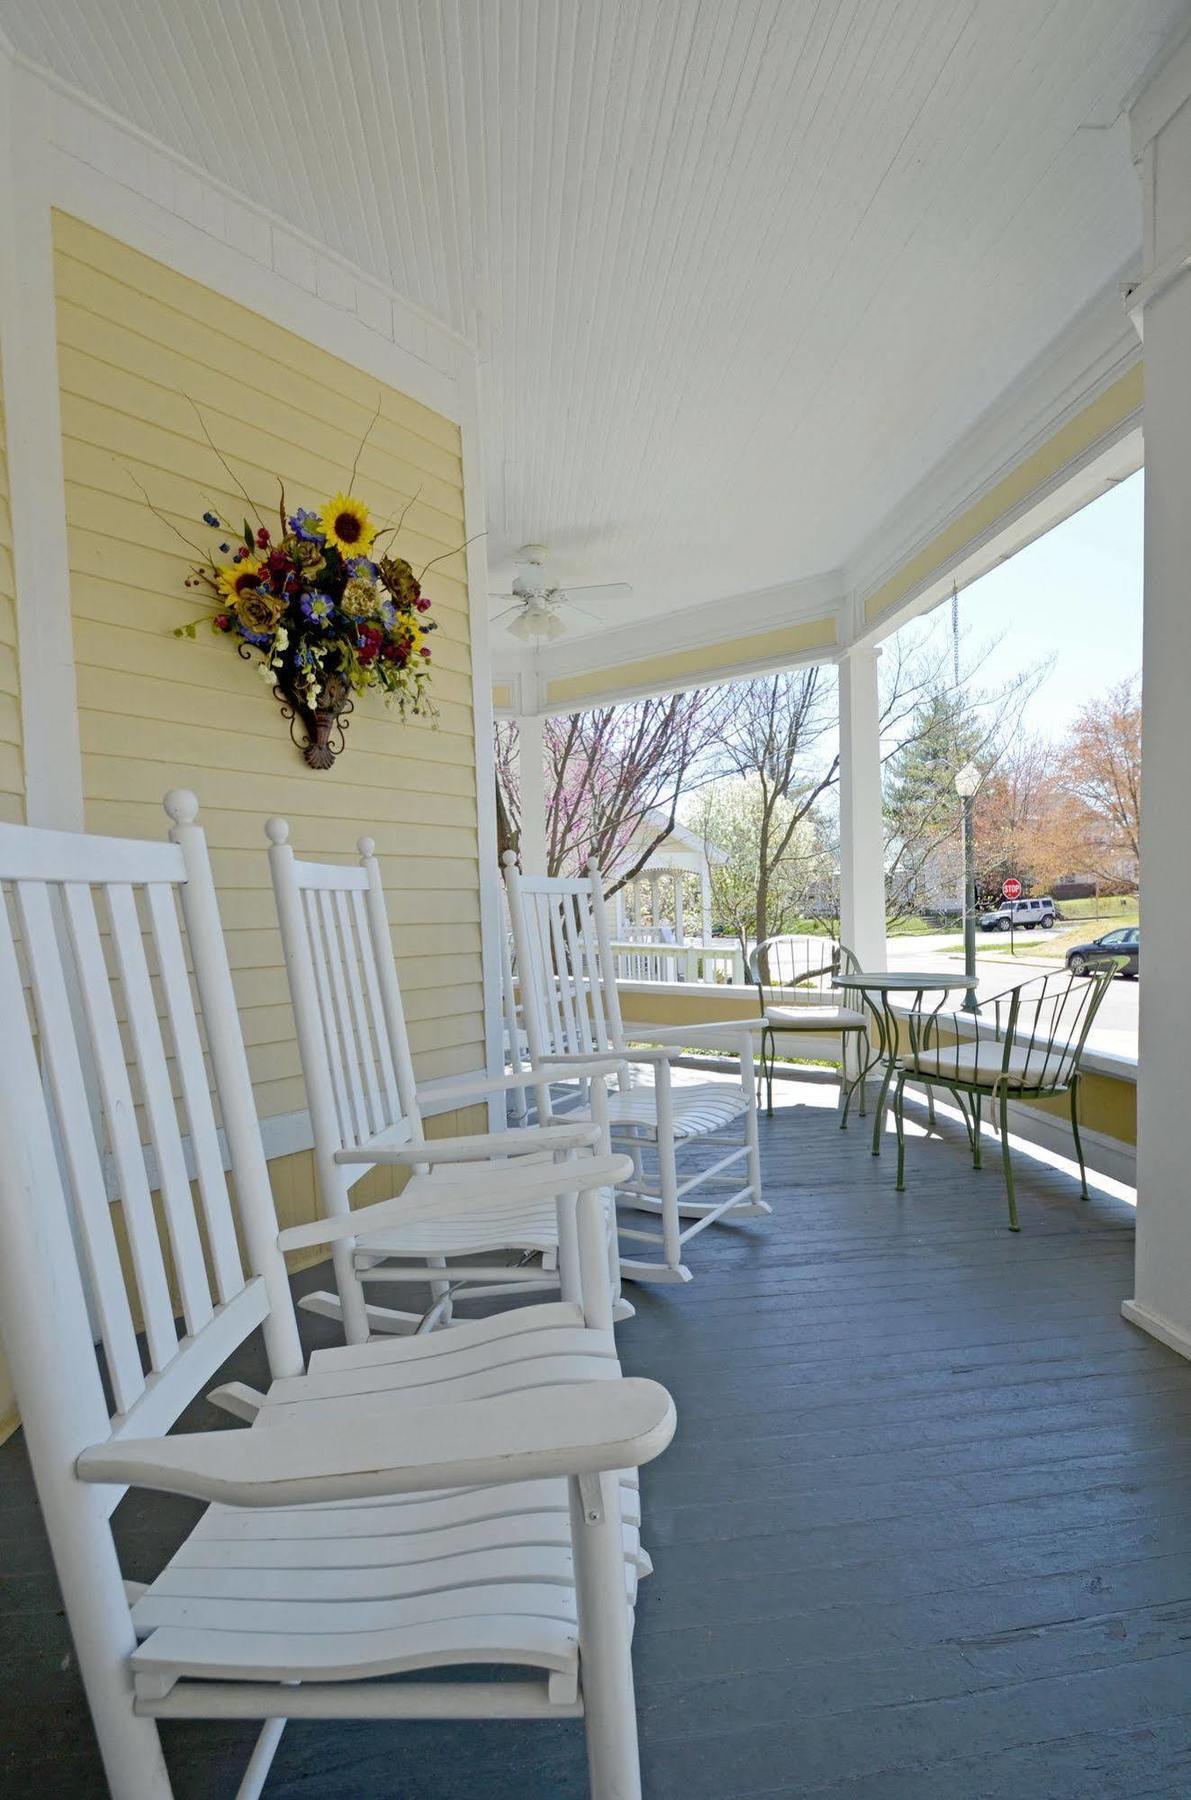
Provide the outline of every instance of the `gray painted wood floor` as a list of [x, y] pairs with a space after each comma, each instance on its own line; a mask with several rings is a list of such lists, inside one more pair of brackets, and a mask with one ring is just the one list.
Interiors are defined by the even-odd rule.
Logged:
[[[645, 1788], [650, 1800], [718, 1800], [813, 1795], [829, 1800], [1014, 1800], [1191, 1795], [1191, 1366], [1123, 1323], [1117, 1306], [1131, 1290], [1132, 1212], [1107, 1196], [1082, 1206], [1068, 1176], [1020, 1157], [1021, 1237], [1007, 1234], [997, 1158], [975, 1176], [952, 1129], [910, 1145], [910, 1193], [894, 1196], [892, 1146], [875, 1162], [862, 1130], [837, 1131], [827, 1089], [788, 1085], [763, 1141], [772, 1220], [710, 1230], [690, 1247], [694, 1284], [634, 1294], [639, 1315], [620, 1330], [625, 1366], [671, 1386], [681, 1421], [673, 1448], [645, 1474], [646, 1537], [657, 1571], [641, 1588], [636, 1653]], [[272, 1800], [577, 1800], [586, 1793], [581, 1725], [293, 1726], [286, 1733], [267, 1791]], [[0, 1451], [0, 1791], [90, 1797], [104, 1790], [19, 1438]], [[249, 1741], [244, 1727], [167, 1727], [177, 1800], [233, 1794]], [[192, 1516], [186, 1504], [132, 1494], [117, 1515], [128, 1576], [151, 1575]], [[227, 1373], [263, 1381], [260, 1350], [248, 1345]], [[216, 1422], [202, 1402], [185, 1423]], [[303, 1315], [311, 1343], [330, 1332]]]

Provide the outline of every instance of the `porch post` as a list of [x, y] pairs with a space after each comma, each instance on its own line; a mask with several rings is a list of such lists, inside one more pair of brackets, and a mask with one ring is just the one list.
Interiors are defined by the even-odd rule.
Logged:
[[684, 892], [684, 874], [682, 870], [675, 870], [672, 877], [674, 885], [674, 928], [676, 941], [680, 946], [685, 943]]
[[520, 838], [520, 858], [523, 874], [545, 875], [547, 871], [547, 804], [543, 737], [545, 720], [540, 714], [518, 717], [518, 755], [521, 813]]
[[886, 955], [884, 840], [881, 782], [879, 708], [877, 670], [879, 652], [875, 647], [861, 646], [848, 650], [839, 662], [840, 828], [840, 940], [856, 954], [863, 968], [883, 968]]
[[1141, 890], [1145, 912], [1146, 954], [1141, 971], [1139, 1054], [1136, 1260], [1134, 1297], [1123, 1304], [1124, 1317], [1191, 1357], [1191, 1157], [1187, 1128], [1187, 1022], [1191, 1012], [1191, 973], [1186, 950], [1187, 907], [1191, 891], [1191, 839], [1186, 806], [1187, 775], [1191, 765], [1191, 621], [1187, 601], [1187, 572], [1191, 565], [1191, 254], [1185, 202], [1191, 187], [1191, 46], [1186, 41], [1156, 74], [1131, 111], [1145, 209], [1144, 274], [1134, 294], [1134, 318], [1145, 331], [1145, 518], [1143, 676], [1145, 732], [1142, 796]]
[[705, 945], [710, 943], [712, 938], [712, 900], [709, 865], [705, 859], [700, 868], [701, 920], [702, 940]]

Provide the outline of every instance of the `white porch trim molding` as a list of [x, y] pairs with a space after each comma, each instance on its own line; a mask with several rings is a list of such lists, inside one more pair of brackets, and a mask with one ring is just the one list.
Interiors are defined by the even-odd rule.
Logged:
[[1186, 908], [1191, 888], [1191, 835], [1187, 820], [1187, 779], [1191, 764], [1191, 622], [1187, 578], [1191, 563], [1191, 170], [1191, 39], [1183, 39], [1137, 98], [1130, 116], [1144, 208], [1145, 268], [1127, 300], [1144, 332], [1147, 371], [1144, 619], [1143, 640], [1145, 751], [1142, 792], [1141, 884], [1146, 906], [1146, 960], [1141, 973], [1139, 1062], [1144, 1073], [1138, 1095], [1138, 1206], [1135, 1290], [1123, 1308], [1125, 1317], [1183, 1354], [1191, 1357], [1191, 1150], [1187, 1128], [1188, 1068], [1186, 1023], [1191, 1002], [1191, 975], [1185, 951]]
[[[21, 252], [0, 259], [0, 365], [4, 388], [28, 823], [74, 830], [83, 825], [82, 759], [73, 665], [62, 661], [61, 644], [72, 642], [66, 517], [61, 445], [51, 213], [58, 208], [264, 317], [437, 411], [460, 427], [468, 535], [481, 534], [467, 552], [475, 735], [486, 1058], [490, 1071], [503, 1067], [489, 611], [476, 351], [473, 344], [386, 287], [14, 52], [0, 35], [0, 231]], [[288, 1143], [305, 1134], [289, 1123], [271, 1135]]]

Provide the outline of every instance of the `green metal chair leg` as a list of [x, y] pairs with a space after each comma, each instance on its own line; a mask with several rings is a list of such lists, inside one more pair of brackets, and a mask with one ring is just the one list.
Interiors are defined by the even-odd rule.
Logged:
[[1009, 1141], [1007, 1107], [1008, 1109], [1008, 1092], [1002, 1088], [999, 1103], [999, 1115], [1002, 1157], [1008, 1204], [1009, 1220], [1009, 1228], [1013, 1233], [1020, 1230], [1016, 1205], [1015, 1185]]
[[972, 1122], [967, 1101], [963, 1092], [955, 1088], [952, 1093], [960, 1111], [969, 1143], [970, 1150], [974, 1150], [974, 1140]]
[[934, 1132], [936, 1128], [935, 1099], [934, 1087], [928, 1082], [926, 1088], [928, 1111], [928, 1117], [927, 1128], [928, 1134]]
[[973, 1153], [973, 1168], [979, 1171], [982, 1167], [982, 1096], [978, 1090], [972, 1093], [973, 1113], [972, 1141]]
[[758, 1076], [758, 1104], [761, 1098], [760, 1087], [764, 1081], [767, 1094], [767, 1117], [773, 1117], [773, 1086], [775, 1055], [775, 1035], [767, 1023], [762, 1033], [761, 1066]]
[[899, 1072], [895, 1093], [894, 1106], [897, 1148], [897, 1172], [895, 1188], [897, 1192], [905, 1192], [904, 1174], [905, 1148], [904, 1113], [904, 1090], [906, 1077], [904, 1072]]
[[1070, 1114], [1073, 1137], [1080, 1171], [1081, 1199], [1086, 1202], [1090, 1199], [1078, 1120], [1078, 1097], [1079, 1077], [1077, 1073], [1072, 1080], [1070, 1091]]

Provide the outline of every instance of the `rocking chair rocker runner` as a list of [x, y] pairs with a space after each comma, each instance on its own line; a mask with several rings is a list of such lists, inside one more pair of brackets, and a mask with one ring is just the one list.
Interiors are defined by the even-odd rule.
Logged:
[[[602, 1187], [626, 1174], [627, 1161], [555, 1149], [566, 1161], [515, 1162], [487, 1172], [494, 1193], [514, 1187], [573, 1216], [583, 1298], [533, 1306], [438, 1333], [320, 1351], [304, 1371], [283, 1251], [432, 1219], [469, 1195], [473, 1177], [278, 1232], [206, 849], [192, 794], [169, 795], [172, 843], [137, 842], [0, 826], [0, 1003], [7, 1028], [0, 1091], [0, 1318], [41, 1503], [110, 1789], [117, 1800], [168, 1800], [171, 1790], [155, 1722], [159, 1718], [257, 1718], [265, 1723], [238, 1796], [256, 1800], [286, 1718], [585, 1717], [594, 1800], [632, 1800], [640, 1791], [629, 1649], [634, 1538], [621, 1472], [657, 1456], [673, 1434], [673, 1404], [655, 1383], [620, 1378], [612, 1336]], [[108, 1520], [128, 1483], [212, 1502], [194, 1531], [149, 1587], [123, 1583]], [[267, 1396], [236, 1388], [225, 1400], [250, 1429], [165, 1437], [184, 1408], [259, 1325], [274, 1378]], [[372, 1677], [467, 1665], [518, 1665], [525, 1677], [505, 1682], [378, 1682]], [[188, 972], [185, 928], [236, 1195], [231, 1202]], [[117, 1213], [129, 1254], [117, 1249]]]
[[[740, 1082], [676, 1084], [670, 1066], [681, 1055], [677, 1035], [664, 1030], [650, 1035], [657, 1048], [629, 1047], [623, 1030], [601, 873], [593, 862], [586, 877], [572, 880], [522, 875], [511, 852], [503, 860], [516, 949], [517, 975], [533, 1074], [557, 1082], [582, 1080], [589, 1086], [592, 1066], [615, 1071], [618, 1084], [607, 1100], [612, 1144], [633, 1155], [634, 1179], [617, 1187], [626, 1209], [660, 1216], [661, 1232], [619, 1223], [619, 1238], [661, 1247], [661, 1261], [621, 1257], [620, 1272], [627, 1279], [658, 1282], [689, 1282], [692, 1272], [681, 1262], [684, 1245], [715, 1221], [733, 1222], [770, 1213], [762, 1197], [751, 1020], [682, 1028], [681, 1039], [702, 1044], [726, 1043], [740, 1051]], [[677, 1151], [706, 1145], [711, 1136], [727, 1153], [679, 1181]], [[657, 1186], [649, 1186], [641, 1162], [645, 1147], [657, 1155]], [[733, 1191], [714, 1199], [694, 1198], [696, 1190], [726, 1186]], [[633, 1086], [630, 1071], [650, 1070], [651, 1084]], [[738, 1138], [718, 1135], [737, 1121], [743, 1126]]]
[[[361, 1342], [377, 1331], [410, 1333], [450, 1319], [455, 1298], [518, 1297], [563, 1285], [564, 1297], [574, 1298], [574, 1246], [560, 1244], [553, 1200], [533, 1202], [515, 1187], [498, 1203], [489, 1177], [496, 1160], [607, 1143], [603, 1083], [596, 1069], [594, 1122], [552, 1122], [548, 1087], [537, 1087], [538, 1127], [436, 1140], [425, 1139], [380, 871], [372, 839], [361, 838], [357, 866], [298, 860], [290, 844], [288, 822], [275, 817], [266, 825], [270, 864], [314, 1136], [314, 1151], [323, 1210], [332, 1217], [348, 1216], [352, 1186], [378, 1164], [415, 1171], [411, 1193], [431, 1191], [448, 1173], [458, 1198], [452, 1207], [438, 1206], [427, 1223], [405, 1222], [388, 1231], [334, 1244], [333, 1259], [338, 1293], [309, 1294], [299, 1304], [320, 1315], [342, 1319], [349, 1342]], [[466, 1106], [527, 1086], [526, 1077], [480, 1074], [438, 1084], [437, 1095]], [[363, 1283], [429, 1283], [434, 1303], [422, 1314], [365, 1303]], [[487, 1265], [466, 1260], [504, 1251], [539, 1260]]]

